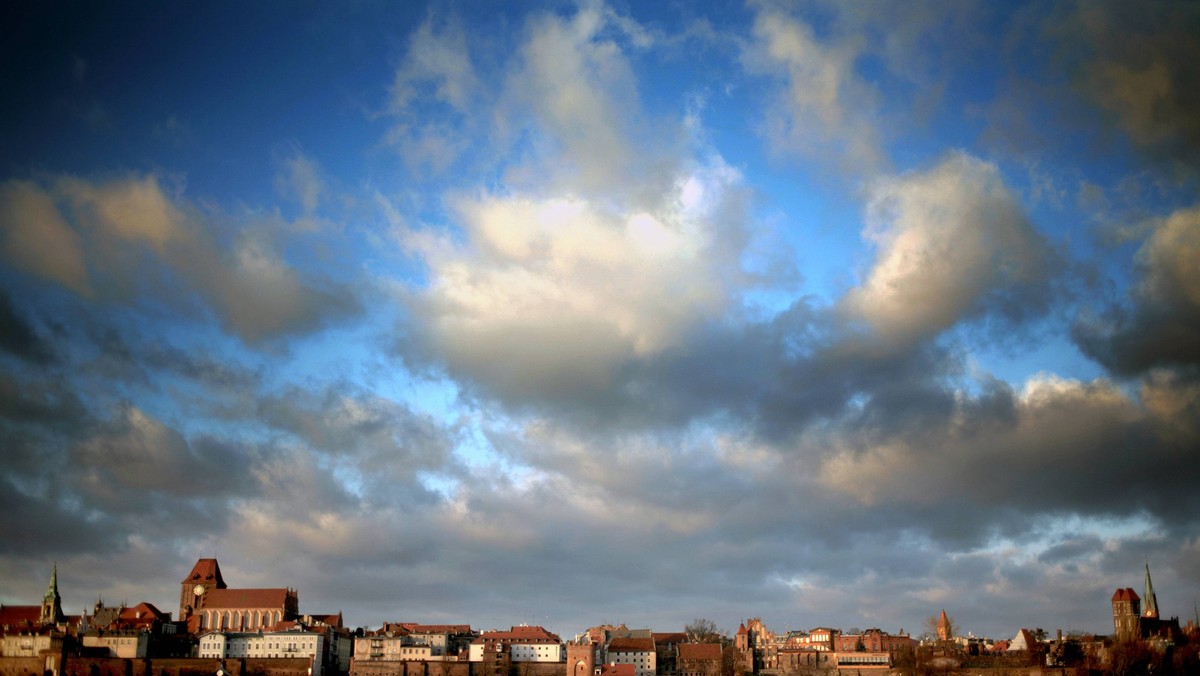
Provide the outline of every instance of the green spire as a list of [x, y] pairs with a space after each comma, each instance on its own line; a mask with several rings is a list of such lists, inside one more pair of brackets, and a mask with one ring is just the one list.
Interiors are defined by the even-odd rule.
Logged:
[[53, 565], [50, 581], [41, 606], [40, 620], [42, 624], [57, 624], [65, 621], [65, 615], [62, 609], [60, 596], [57, 585], [57, 573], [56, 564]]
[[1145, 587], [1143, 602], [1144, 600], [1143, 616], [1157, 618], [1159, 615], [1156, 598], [1153, 588], [1147, 560], [1146, 566]]

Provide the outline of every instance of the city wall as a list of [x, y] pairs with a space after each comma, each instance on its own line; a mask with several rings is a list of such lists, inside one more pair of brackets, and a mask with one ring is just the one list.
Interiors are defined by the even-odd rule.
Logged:
[[0, 657], [0, 676], [44, 676], [48, 674], [59, 676], [213, 676], [222, 667], [228, 676], [309, 676], [310, 662], [309, 658], [287, 659], [190, 659], [186, 658], [164, 659], [131, 659], [100, 657], [78, 657], [68, 656], [62, 660], [61, 669], [56, 669], [56, 659], [49, 665], [44, 657]]
[[[350, 676], [482, 676], [493, 673], [487, 670], [485, 663], [479, 662], [414, 661], [362, 661], [354, 660], [351, 665]], [[512, 665], [508, 668], [508, 676], [565, 676], [566, 663], [542, 663], [520, 662]]]
[[0, 657], [0, 676], [41, 676], [45, 667], [45, 659], [42, 657]]

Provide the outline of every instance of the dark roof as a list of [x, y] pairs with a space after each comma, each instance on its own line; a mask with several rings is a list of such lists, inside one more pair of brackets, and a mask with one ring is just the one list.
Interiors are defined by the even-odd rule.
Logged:
[[623, 652], [655, 652], [655, 646], [653, 638], [631, 638], [614, 638], [610, 640], [607, 649], [610, 652], [618, 651]]
[[678, 645], [678, 659], [707, 660], [715, 660], [719, 661], [721, 658], [721, 645], [717, 643], [682, 643]]

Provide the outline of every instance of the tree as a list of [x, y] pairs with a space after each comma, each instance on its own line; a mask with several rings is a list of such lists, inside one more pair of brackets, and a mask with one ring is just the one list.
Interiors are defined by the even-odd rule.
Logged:
[[719, 630], [715, 622], [702, 618], [697, 618], [685, 626], [685, 632], [690, 642], [697, 643], [722, 643], [726, 638], [725, 634]]

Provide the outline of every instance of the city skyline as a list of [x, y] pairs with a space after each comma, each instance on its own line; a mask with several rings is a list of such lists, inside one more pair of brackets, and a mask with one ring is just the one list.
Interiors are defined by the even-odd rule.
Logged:
[[1136, 586], [1148, 561], [1163, 616], [1189, 617], [1200, 592], [1200, 44], [1200, 4], [1100, 2], [704, 2], [387, 3], [5, 3], [0, 10], [6, 103], [0, 116], [0, 604], [30, 603], [54, 561], [71, 615], [94, 601], [168, 601], [196, 558], [218, 557], [231, 585], [298, 588], [302, 612], [341, 612], [356, 627], [400, 620], [542, 625], [562, 635], [602, 622], [677, 628], [701, 616], [730, 631], [750, 616], [778, 629], [801, 621], [916, 633], [944, 607], [966, 632], [1007, 639], [1022, 625], [1110, 634], [1112, 590]]

